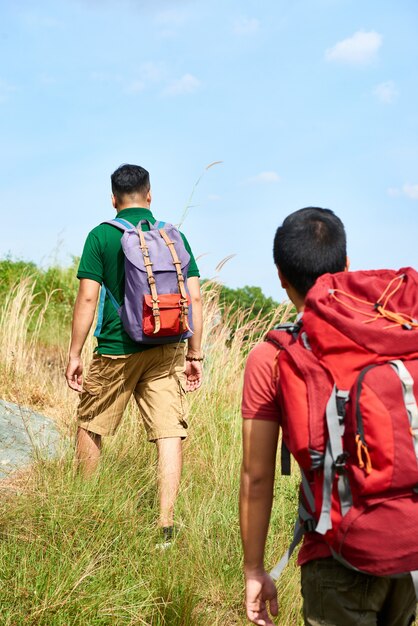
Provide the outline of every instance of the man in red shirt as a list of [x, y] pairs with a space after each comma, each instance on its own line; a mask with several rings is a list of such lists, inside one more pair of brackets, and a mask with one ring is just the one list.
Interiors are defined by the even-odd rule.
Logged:
[[[248, 618], [255, 624], [262, 626], [274, 625], [267, 610], [274, 616], [278, 614], [277, 591], [274, 582], [264, 568], [264, 552], [272, 505], [277, 446], [281, 420], [278, 395], [278, 348], [272, 343], [262, 342], [251, 351], [246, 364], [242, 405], [243, 427], [243, 455], [240, 496], [240, 524], [244, 555], [244, 569], [246, 588], [246, 609]], [[299, 553], [298, 564], [302, 566], [301, 579], [304, 602], [303, 610], [305, 626], [407, 626], [413, 623], [416, 601], [411, 578], [390, 578], [370, 576], [344, 567], [332, 558], [329, 548], [319, 533], [307, 532]], [[290, 214], [276, 232], [273, 253], [281, 284], [294, 304], [300, 317], [303, 313], [305, 296], [318, 277], [326, 273], [335, 273], [348, 269], [345, 229], [341, 221], [331, 210], [309, 207]]]

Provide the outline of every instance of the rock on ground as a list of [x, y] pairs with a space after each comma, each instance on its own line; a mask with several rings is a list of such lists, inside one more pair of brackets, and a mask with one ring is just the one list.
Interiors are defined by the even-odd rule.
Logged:
[[14, 472], [30, 464], [35, 459], [40, 456], [44, 458], [53, 456], [57, 451], [61, 437], [54, 422], [49, 418], [24, 407], [0, 400], [0, 479], [7, 477]]

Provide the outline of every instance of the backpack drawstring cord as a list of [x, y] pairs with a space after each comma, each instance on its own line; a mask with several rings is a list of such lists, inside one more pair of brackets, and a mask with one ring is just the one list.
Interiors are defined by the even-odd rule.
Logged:
[[[405, 276], [403, 274], [392, 279], [386, 287], [376, 303], [371, 302], [358, 297], [343, 290], [339, 289], [331, 289], [330, 294], [335, 300], [353, 312], [363, 315], [370, 318], [362, 322], [366, 324], [384, 318], [394, 323], [384, 328], [390, 328], [394, 326], [403, 326], [409, 328], [418, 328], [418, 321], [407, 314], [403, 314], [391, 311], [387, 309], [390, 300], [401, 287]], [[335, 294], [340, 294], [354, 301], [364, 305], [372, 309], [374, 313], [362, 310], [356, 307], [351, 305], [340, 298]], [[396, 286], [389, 292], [394, 282], [398, 281]]]

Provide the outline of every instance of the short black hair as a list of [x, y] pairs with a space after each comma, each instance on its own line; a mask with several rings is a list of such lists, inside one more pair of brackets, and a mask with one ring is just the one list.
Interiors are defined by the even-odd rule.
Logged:
[[112, 192], [118, 201], [121, 201], [122, 197], [126, 195], [131, 195], [136, 193], [145, 196], [150, 189], [150, 181], [149, 172], [142, 167], [137, 165], [123, 164], [116, 169], [111, 176], [111, 182]]
[[313, 285], [318, 277], [326, 273], [336, 273], [345, 269], [347, 260], [346, 247], [346, 235], [343, 223], [331, 210], [317, 207], [306, 207], [289, 215], [277, 230], [274, 239], [273, 252], [274, 262], [286, 279], [299, 294], [304, 296]]

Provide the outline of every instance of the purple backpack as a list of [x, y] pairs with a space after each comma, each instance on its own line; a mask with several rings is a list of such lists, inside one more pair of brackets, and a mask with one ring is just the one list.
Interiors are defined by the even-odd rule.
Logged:
[[[101, 293], [97, 327], [94, 335], [99, 337], [102, 322], [104, 299], [108, 296], [116, 310], [128, 335], [137, 343], [158, 345], [168, 343], [175, 343], [193, 335], [191, 302], [187, 286], [187, 276], [190, 260], [190, 256], [186, 249], [180, 233], [176, 227], [163, 221], [153, 224], [147, 220], [141, 220], [136, 227], [123, 218], [117, 218], [102, 223], [111, 225], [123, 231], [121, 243], [125, 258], [125, 292], [123, 304], [119, 304], [103, 282]], [[142, 231], [141, 223], [149, 223], [150, 231]]]

